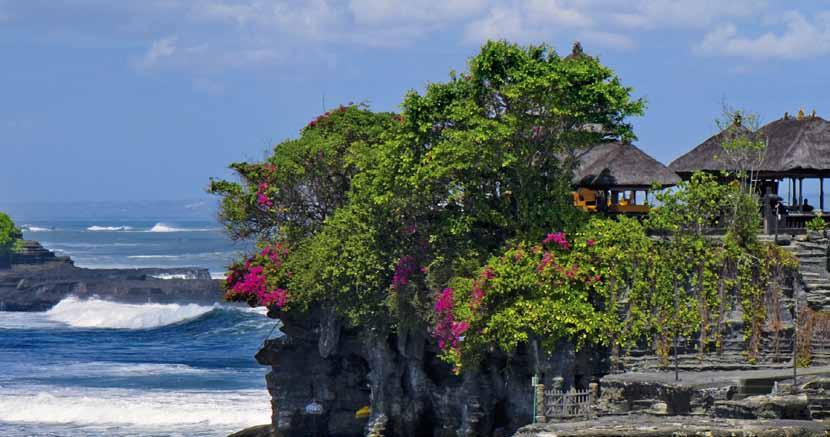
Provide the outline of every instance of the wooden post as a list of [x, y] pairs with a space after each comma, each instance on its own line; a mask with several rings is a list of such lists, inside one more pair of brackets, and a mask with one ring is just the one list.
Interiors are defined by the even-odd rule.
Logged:
[[632, 190], [631, 193], [631, 203], [632, 205], [636, 205], [637, 204], [636, 199], [636, 190]]
[[823, 213], [825, 208], [824, 205], [824, 187], [823, 185], [824, 179], [822, 176], [820, 179], [820, 197], [819, 204], [819, 206]]

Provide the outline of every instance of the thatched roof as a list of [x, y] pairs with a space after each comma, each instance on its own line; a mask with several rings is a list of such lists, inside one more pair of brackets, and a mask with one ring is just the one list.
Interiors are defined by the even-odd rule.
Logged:
[[[788, 117], [774, 121], [760, 128], [755, 135], [758, 139], [767, 142], [767, 149], [758, 171], [762, 176], [777, 177], [788, 175], [802, 175], [809, 176], [830, 175], [830, 122], [819, 117], [809, 116], [800, 119]], [[722, 158], [723, 154], [722, 143], [730, 136], [747, 133], [745, 128], [733, 126], [708, 139], [701, 144], [672, 162], [668, 167], [681, 175], [687, 175], [697, 170], [716, 171], [727, 169]]]
[[766, 125], [759, 130], [761, 137], [767, 139], [767, 151], [761, 169], [769, 172], [786, 173], [825, 174], [830, 172], [830, 122], [819, 117], [808, 117], [800, 120], [790, 118], [777, 120]]
[[677, 184], [681, 179], [664, 165], [630, 143], [613, 142], [595, 145], [576, 154], [579, 162], [574, 175], [574, 183], [579, 186], [597, 188], [647, 189], [656, 183], [664, 187]]

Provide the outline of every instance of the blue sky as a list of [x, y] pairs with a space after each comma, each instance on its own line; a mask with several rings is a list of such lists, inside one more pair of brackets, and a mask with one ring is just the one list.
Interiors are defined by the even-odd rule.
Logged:
[[634, 119], [639, 146], [665, 163], [712, 135], [722, 102], [757, 112], [765, 123], [802, 107], [830, 119], [830, 2], [730, 0], [671, 1], [667, 0], [423, 0], [419, 1], [377, 0], [0, 0], [0, 201], [56, 201], [178, 199], [202, 198], [209, 176], [228, 176], [225, 167], [231, 161], [261, 158], [270, 145], [293, 135], [327, 106], [366, 100], [377, 110], [395, 110], [405, 91], [446, 79], [451, 69], [463, 70], [467, 60], [487, 38], [504, 38], [522, 43], [546, 42], [567, 54], [573, 41], [580, 40], [588, 53], [596, 55], [649, 102], [645, 116]]

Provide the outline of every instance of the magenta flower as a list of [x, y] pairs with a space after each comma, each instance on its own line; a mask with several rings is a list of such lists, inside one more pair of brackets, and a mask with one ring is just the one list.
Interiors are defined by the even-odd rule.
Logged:
[[451, 288], [445, 288], [442, 292], [435, 304], [435, 311], [440, 314], [449, 312], [451, 313], [454, 305], [453, 300], [453, 296], [454, 290]]
[[409, 282], [410, 276], [420, 270], [420, 269], [416, 260], [413, 256], [408, 255], [401, 258], [396, 266], [392, 281], [391, 288], [394, 290], [401, 286], [406, 286]]
[[545, 268], [553, 262], [553, 255], [549, 252], [545, 252], [540, 263], [537, 267], [537, 271], [541, 273]]
[[551, 233], [547, 234], [546, 238], [544, 239], [542, 243], [545, 244], [555, 243], [565, 250], [570, 250], [570, 245], [566, 238], [566, 233], [559, 231], [559, 232]]

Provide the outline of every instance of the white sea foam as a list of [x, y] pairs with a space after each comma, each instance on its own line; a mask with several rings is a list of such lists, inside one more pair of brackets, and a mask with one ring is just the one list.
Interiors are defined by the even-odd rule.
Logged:
[[99, 231], [97, 232], [106, 231], [112, 232], [117, 231], [128, 231], [134, 229], [129, 226], [100, 226], [94, 225], [86, 228], [87, 231]]
[[126, 304], [96, 299], [82, 300], [75, 297], [67, 297], [45, 313], [51, 321], [61, 322], [73, 327], [80, 328], [144, 329], [148, 329], [167, 325], [198, 317], [214, 309], [214, 307], [191, 304], [182, 305], [178, 304], [159, 304], [155, 303], [141, 304]]
[[184, 364], [170, 363], [129, 363], [102, 361], [91, 362], [61, 363], [54, 365], [43, 365], [33, 364], [26, 367], [27, 372], [34, 374], [53, 374], [58, 373], [65, 376], [100, 377], [113, 377], [171, 375], [195, 375], [212, 373], [216, 370], [192, 367]]
[[32, 386], [25, 389], [7, 390], [0, 392], [0, 422], [71, 423], [81, 425], [110, 424], [126, 424], [142, 426], [175, 426], [195, 424], [219, 426], [235, 425], [237, 429], [269, 422], [271, 412], [267, 391], [263, 389], [224, 391], [184, 391], [85, 388], [60, 389], [50, 386]]
[[35, 226], [26, 224], [26, 225], [21, 226], [24, 231], [35, 232], [46, 232], [53, 231], [54, 229], [42, 227]]
[[161, 273], [163, 274], [150, 275], [150, 277], [158, 279], [166, 280], [177, 279], [194, 279], [194, 275], [188, 274], [173, 274]]
[[227, 275], [225, 272], [210, 272], [211, 279], [218, 279], [222, 280], [226, 279]]
[[159, 222], [154, 225], [148, 232], [159, 233], [184, 232], [197, 232], [212, 231], [219, 230], [216, 228], [187, 228], [177, 227], [167, 224]]
[[[7, 329], [43, 329], [61, 327], [61, 323], [48, 319], [43, 312], [10, 312], [4, 311], [0, 313], [0, 330]], [[0, 304], [0, 310], [4, 307]]]

